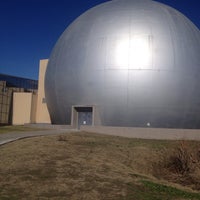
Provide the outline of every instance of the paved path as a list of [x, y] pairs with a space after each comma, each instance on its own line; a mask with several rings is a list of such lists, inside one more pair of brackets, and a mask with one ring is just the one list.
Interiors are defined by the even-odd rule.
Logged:
[[11, 142], [21, 139], [32, 137], [42, 136], [49, 135], [53, 135], [69, 132], [73, 132], [78, 130], [70, 129], [54, 129], [52, 130], [36, 131], [32, 131], [16, 132], [4, 133], [0, 134], [0, 145], [1, 145]]
[[150, 139], [170, 140], [196, 140], [200, 141], [200, 129], [177, 129], [157, 128], [148, 128], [120, 127], [114, 127], [98, 126], [92, 127], [94, 126], [81, 126], [81, 130], [83, 131], [97, 133], [125, 137], [131, 138]]
[[[200, 141], [200, 129], [196, 130], [178, 129], [162, 129], [156, 128], [158, 129], [150, 128], [130, 128], [104, 127], [98, 126], [100, 127], [84, 126], [82, 128], [81, 126], [81, 131], [91, 132], [96, 133], [110, 135], [125, 137], [132, 138], [155, 139], [170, 140], [196, 140]], [[67, 128], [60, 128], [62, 127], [54, 129], [39, 131], [17, 132], [13, 132], [0, 134], [0, 145], [1, 145], [21, 139], [25, 138], [41, 136], [50, 135], [54, 135], [64, 133], [76, 132], [79, 130], [75, 129]]]

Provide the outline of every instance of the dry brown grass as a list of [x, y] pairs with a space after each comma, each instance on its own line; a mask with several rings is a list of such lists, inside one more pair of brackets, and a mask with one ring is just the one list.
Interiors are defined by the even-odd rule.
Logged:
[[179, 141], [175, 147], [171, 149], [165, 149], [160, 156], [160, 158], [156, 164], [157, 165], [159, 170], [155, 171], [154, 170], [154, 175], [158, 177], [164, 178], [172, 182], [178, 183], [185, 186], [189, 186], [194, 189], [196, 190], [200, 190], [200, 144], [199, 142], [183, 141]]
[[[140, 181], [147, 180], [156, 181], [153, 176], [155, 169], [159, 165], [157, 161], [160, 159], [161, 153], [164, 149], [176, 146], [176, 142], [158, 141], [150, 141], [135, 139], [131, 139], [93, 134], [85, 133], [74, 133], [64, 135], [32, 138], [23, 140], [5, 145], [0, 147], [0, 199], [36, 199], [68, 199], [72, 200], [79, 199], [93, 200], [100, 199], [161, 199], [188, 199], [181, 196], [177, 198], [168, 197], [166, 188], [158, 194], [157, 192], [153, 193], [154, 185]], [[144, 197], [144, 191], [152, 196]], [[161, 172], [159, 178], [163, 178]], [[190, 199], [200, 199], [199, 197]]]

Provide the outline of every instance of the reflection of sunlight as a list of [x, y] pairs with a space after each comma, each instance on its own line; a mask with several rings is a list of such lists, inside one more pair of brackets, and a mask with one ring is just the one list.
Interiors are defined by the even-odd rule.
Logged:
[[116, 59], [116, 63], [118, 66], [122, 66], [127, 67], [129, 63], [129, 40], [127, 39], [122, 40], [118, 41], [116, 49], [116, 55], [115, 53]]
[[129, 53], [129, 57], [130, 61], [129, 62], [130, 66], [137, 67], [137, 66], [142, 67], [147, 66], [149, 64], [150, 58], [150, 54], [149, 43], [148, 38], [141, 37], [137, 36], [139, 37], [135, 37], [130, 41], [131, 43], [131, 48]]
[[116, 64], [119, 66], [123, 66], [125, 67], [130, 66], [130, 68], [140, 68], [149, 66], [150, 62], [151, 55], [150, 50], [149, 40], [147, 36], [135, 36], [130, 39], [123, 39], [118, 42], [116, 48]]

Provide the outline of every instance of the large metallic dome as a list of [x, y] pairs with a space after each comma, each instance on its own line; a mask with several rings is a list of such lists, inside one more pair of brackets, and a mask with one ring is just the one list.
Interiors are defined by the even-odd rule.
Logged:
[[155, 1], [147, 0], [114, 0], [99, 5], [89, 10], [76, 19], [64, 32], [57, 42], [51, 54], [47, 69], [45, 81], [45, 90], [47, 103], [51, 118], [52, 123], [63, 124], [70, 124], [72, 117], [72, 108], [81, 107], [94, 106], [98, 111], [98, 123], [107, 126], [138, 126], [143, 127], [147, 126], [156, 127], [181, 128], [200, 128], [200, 32], [194, 24], [182, 14], [176, 10], [170, 7]]

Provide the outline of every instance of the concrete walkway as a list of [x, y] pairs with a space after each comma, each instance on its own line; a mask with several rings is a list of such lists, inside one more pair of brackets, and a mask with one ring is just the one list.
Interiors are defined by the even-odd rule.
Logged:
[[77, 130], [73, 129], [51, 129], [53, 130], [36, 131], [32, 131], [16, 132], [4, 133], [0, 134], [0, 145], [3, 145], [17, 140], [27, 138], [41, 136], [49, 135], [53, 135], [72, 132], [77, 132]]
[[196, 140], [200, 141], [200, 129], [195, 130], [195, 129], [191, 130], [187, 129], [171, 129], [149, 128], [136, 128], [118, 127], [88, 126], [81, 126], [81, 130], [73, 129], [70, 127], [54, 126], [49, 126], [50, 129], [52, 127], [52, 129], [40, 131], [15, 132], [6, 133], [0, 134], [0, 145], [1, 145], [21, 139], [32, 137], [42, 136], [49, 135], [54, 135], [58, 134], [74, 132], [83, 131], [102, 134], [109, 135], [124, 137], [132, 138], [149, 139], [171, 140]]
[[123, 137], [133, 138], [148, 139], [168, 140], [196, 140], [200, 141], [200, 129], [177, 129], [157, 128], [146, 128], [126, 127], [121, 127], [91, 126], [81, 126], [81, 130], [83, 131], [96, 133], [109, 135], [113, 135]]

